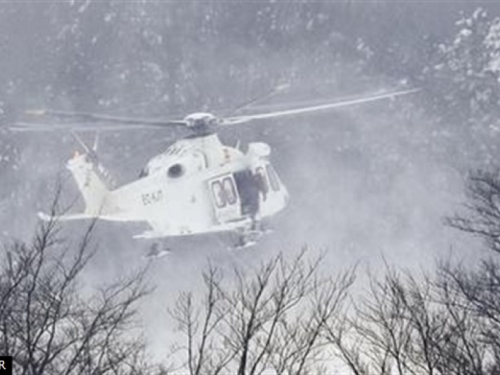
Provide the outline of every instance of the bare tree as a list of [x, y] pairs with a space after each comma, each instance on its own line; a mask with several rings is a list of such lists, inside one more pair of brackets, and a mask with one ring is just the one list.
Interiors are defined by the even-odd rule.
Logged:
[[306, 250], [289, 263], [281, 254], [251, 272], [245, 272], [240, 268], [234, 269], [234, 284], [228, 283], [216, 268], [210, 266], [204, 275], [206, 288], [205, 299], [198, 303], [192, 293], [182, 294], [171, 312], [185, 338], [185, 345], [179, 348], [187, 359], [183, 366], [191, 374], [217, 373], [259, 374], [273, 369], [277, 374], [302, 374], [320, 370], [322, 361], [328, 360], [323, 349], [325, 343], [322, 337], [326, 322], [334, 317], [341, 309], [354, 278], [353, 270], [334, 277], [319, 277], [320, 257], [311, 263], [306, 261]]
[[483, 311], [485, 300], [497, 308], [498, 304], [493, 294], [486, 298], [476, 294], [478, 281], [471, 279], [471, 275], [443, 263], [432, 277], [424, 274], [417, 277], [408, 271], [402, 273], [388, 267], [382, 279], [370, 275], [370, 288], [366, 294], [347, 303], [348, 292], [354, 278], [352, 270], [333, 278], [319, 278], [317, 274], [319, 261], [306, 265], [303, 252], [299, 257], [288, 263], [279, 255], [251, 274], [235, 269], [235, 284], [228, 284], [217, 269], [211, 266], [204, 274], [206, 292], [203, 300], [199, 301], [190, 293], [181, 294], [175, 307], [171, 312], [185, 338], [185, 345], [177, 348], [185, 360], [179, 368], [192, 374], [221, 373], [258, 374], [271, 370], [279, 374], [295, 374], [327, 372], [343, 364], [342, 373], [360, 374], [495, 374], [498, 361], [498, 328], [497, 321]]
[[448, 363], [465, 370], [464, 372], [478, 374], [493, 374], [497, 373], [500, 360], [500, 305], [498, 298], [500, 291], [500, 265], [492, 259], [482, 260], [479, 266], [466, 268], [448, 263], [441, 265], [438, 278], [438, 286], [442, 300], [452, 324], [453, 329], [451, 338], [456, 342], [452, 352], [447, 352]]
[[[449, 263], [444, 263], [440, 268], [440, 286], [443, 295], [448, 296], [449, 311], [460, 309], [462, 315], [453, 316], [455, 320], [462, 328], [466, 319], [472, 320], [474, 327], [474, 332], [469, 333], [469, 337], [463, 337], [464, 345], [466, 340], [471, 343], [465, 352], [467, 361], [476, 373], [493, 373], [500, 371], [500, 304], [498, 296], [500, 295], [500, 264], [496, 258], [484, 258], [479, 264], [472, 267], [454, 266]], [[447, 220], [450, 225], [462, 231], [478, 236], [484, 240], [488, 249], [492, 250], [495, 254], [500, 253], [500, 170], [492, 171], [477, 171], [470, 174], [467, 187], [468, 200], [465, 211]]]
[[490, 335], [498, 337], [498, 333], [491, 329], [491, 324], [481, 317], [480, 308], [473, 309], [472, 297], [467, 295], [477, 283], [473, 282], [463, 290], [465, 274], [450, 266], [441, 265], [438, 273], [431, 278], [425, 275], [418, 278], [408, 272], [402, 274], [390, 269], [386, 270], [385, 276], [380, 280], [372, 276], [368, 294], [354, 303], [354, 307], [346, 316], [344, 320], [335, 320], [328, 323], [327, 339], [348, 368], [354, 374], [493, 374], [492, 369], [497, 360], [493, 346], [487, 341]]
[[144, 270], [112, 284], [104, 286], [87, 298], [82, 294], [80, 275], [95, 252], [91, 244], [91, 234], [95, 223], [89, 226], [78, 242], [73, 244], [62, 235], [55, 219], [40, 225], [32, 243], [16, 243], [5, 246], [3, 267], [0, 271], [0, 353], [13, 356], [16, 374], [141, 374], [146, 368], [143, 359], [143, 346], [138, 336], [133, 333], [135, 306], [148, 292], [143, 283]]
[[470, 174], [466, 187], [467, 201], [465, 205], [465, 211], [445, 220], [451, 226], [461, 231], [475, 235], [485, 240], [488, 248], [496, 252], [500, 252], [500, 171], [486, 171], [478, 170]]
[[399, 281], [397, 274], [390, 272], [382, 282], [370, 277], [370, 289], [369, 294], [353, 304], [353, 309], [347, 313], [345, 319], [329, 322], [327, 334], [327, 338], [354, 374], [387, 374], [395, 372], [400, 374], [410, 373], [408, 349], [411, 342], [411, 326], [408, 317], [408, 308], [405, 298], [405, 291]]

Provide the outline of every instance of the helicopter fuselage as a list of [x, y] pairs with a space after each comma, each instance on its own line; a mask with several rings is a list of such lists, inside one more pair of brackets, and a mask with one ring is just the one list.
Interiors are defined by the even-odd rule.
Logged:
[[[269, 162], [270, 147], [264, 143], [249, 143], [247, 153], [222, 144], [216, 134], [181, 139], [171, 145], [165, 152], [151, 159], [142, 172], [139, 179], [114, 190], [103, 190], [104, 183], [97, 173], [96, 167], [83, 154], [69, 161], [67, 166], [72, 172], [86, 202], [86, 214], [92, 217], [114, 221], [145, 221], [151, 226], [151, 230], [134, 237], [143, 238], [156, 238], [238, 230], [248, 227], [251, 221], [251, 212], [257, 208], [259, 219], [273, 216], [285, 208], [289, 199], [288, 191]], [[258, 190], [250, 185], [255, 183], [259, 182]], [[257, 195], [252, 202], [252, 194]]]

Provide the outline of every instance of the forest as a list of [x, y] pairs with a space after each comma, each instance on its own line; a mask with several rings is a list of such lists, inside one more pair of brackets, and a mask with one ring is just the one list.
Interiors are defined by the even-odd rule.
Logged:
[[[72, 0], [7, 2], [0, 4], [0, 244], [0, 355], [12, 355], [16, 374], [371, 374], [496, 374], [500, 372], [500, 185], [499, 138], [500, 124], [500, 6], [492, 2], [426, 1], [167, 1]], [[281, 97], [273, 98], [269, 105], [316, 101], [374, 92], [381, 89], [417, 88], [421, 91], [403, 98], [306, 117], [272, 121], [227, 130], [220, 136], [226, 143], [265, 141], [272, 146], [272, 160], [291, 193], [291, 205], [275, 222], [274, 232], [255, 247], [235, 253], [227, 250], [220, 238], [172, 240], [173, 255], [150, 263], [142, 260], [145, 245], [130, 238], [141, 229], [134, 224], [40, 222], [36, 212], [59, 212], [77, 200], [79, 194], [63, 165], [78, 147], [71, 134], [56, 131], [33, 134], [10, 131], [9, 126], [22, 120], [25, 110], [41, 108], [133, 116], [174, 118], [197, 111], [220, 111], [233, 108], [285, 81], [291, 88]], [[158, 131], [103, 132], [97, 153], [120, 185], [134, 180], [145, 163], [175, 140], [175, 134]]]

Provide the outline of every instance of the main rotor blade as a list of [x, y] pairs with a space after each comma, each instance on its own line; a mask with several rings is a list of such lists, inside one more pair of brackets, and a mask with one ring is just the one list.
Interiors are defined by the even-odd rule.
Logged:
[[110, 123], [140, 125], [144, 127], [151, 126], [159, 127], [176, 126], [185, 126], [186, 122], [182, 120], [169, 120], [145, 118], [133, 118], [122, 116], [111, 115], [81, 112], [74, 112], [54, 110], [36, 110], [32, 111], [27, 111], [26, 114], [32, 116], [50, 116], [58, 118], [87, 120], [88, 121], [104, 121]]
[[135, 124], [123, 125], [117, 124], [95, 123], [96, 122], [88, 123], [45, 123], [20, 122], [7, 126], [8, 130], [19, 132], [42, 132], [63, 130], [80, 131], [105, 131], [128, 130], [163, 128], [163, 126], [157, 126], [149, 124], [139, 125], [141, 124]]
[[243, 103], [238, 106], [231, 111], [231, 114], [233, 114], [248, 108], [254, 105], [254, 104], [270, 98], [290, 88], [290, 84], [288, 83], [282, 83], [272, 88], [266, 92], [249, 100], [249, 101]]
[[316, 112], [365, 103], [367, 103], [384, 99], [391, 98], [417, 92], [421, 90], [417, 88], [413, 89], [379, 94], [365, 97], [319, 105], [286, 110], [267, 113], [248, 115], [237, 116], [221, 119], [220, 125], [224, 126], [238, 124], [255, 120], [274, 118], [278, 117], [302, 114]]

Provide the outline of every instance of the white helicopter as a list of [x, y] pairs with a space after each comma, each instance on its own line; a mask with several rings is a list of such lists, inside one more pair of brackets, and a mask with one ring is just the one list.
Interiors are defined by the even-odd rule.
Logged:
[[[239, 148], [223, 145], [217, 134], [218, 130], [229, 126], [255, 121], [322, 111], [406, 95], [418, 91], [418, 88], [383, 93], [325, 104], [265, 113], [227, 117], [217, 117], [209, 113], [193, 113], [180, 120], [135, 119], [101, 114], [55, 111], [33, 111], [29, 114], [84, 120], [88, 122], [96, 121], [95, 125], [82, 128], [81, 124], [61, 123], [46, 124], [34, 123], [19, 123], [10, 127], [14, 131], [41, 131], [65, 129], [76, 130], [116, 130], [146, 128], [184, 127], [190, 131], [188, 136], [175, 142], [162, 153], [152, 158], [147, 164], [137, 180], [117, 188], [110, 186], [107, 171], [98, 163], [95, 148], [89, 148], [73, 133], [86, 151], [81, 154], [77, 153], [65, 164], [73, 176], [85, 203], [84, 213], [60, 215], [56, 218], [61, 221], [91, 219], [126, 222], [146, 222], [151, 227], [147, 232], [136, 234], [133, 238], [158, 240], [170, 237], [229, 232], [237, 234], [236, 248], [254, 245], [259, 237], [265, 233], [260, 226], [261, 221], [272, 217], [284, 209], [289, 201], [289, 192], [279, 177], [269, 160], [271, 149], [268, 144], [260, 142], [249, 143], [246, 153]], [[45, 220], [54, 218], [40, 212], [39, 217]]]

